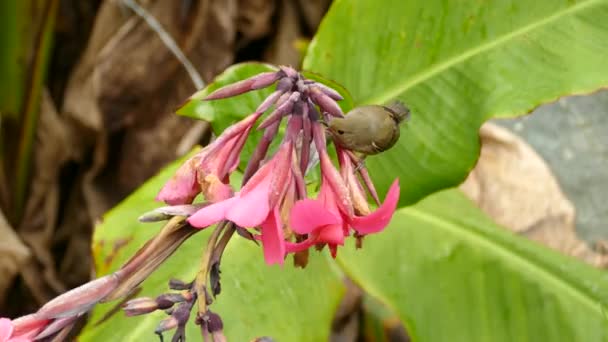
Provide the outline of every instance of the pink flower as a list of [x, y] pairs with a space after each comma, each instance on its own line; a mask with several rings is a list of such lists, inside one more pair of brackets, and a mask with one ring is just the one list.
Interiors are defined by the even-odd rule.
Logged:
[[298, 234], [308, 234], [309, 238], [301, 243], [288, 244], [288, 252], [294, 252], [305, 249], [315, 244], [327, 244], [335, 258], [337, 245], [342, 245], [345, 237], [350, 235], [351, 228], [360, 235], [365, 235], [381, 231], [387, 226], [394, 213], [399, 196], [399, 187], [398, 180], [394, 181], [387, 194], [385, 201], [376, 211], [364, 216], [350, 216], [340, 210], [336, 195], [329, 185], [324, 185], [328, 183], [324, 178], [319, 196], [316, 200], [306, 199], [296, 202], [291, 210], [290, 221], [290, 227]]
[[253, 125], [262, 113], [256, 112], [225, 130], [223, 134], [214, 141], [188, 160], [178, 169], [176, 173], [161, 189], [156, 199], [167, 203], [171, 205], [190, 204], [197, 195], [202, 192], [208, 202], [216, 202], [228, 198], [232, 195], [232, 190], [229, 184], [229, 175], [235, 170], [239, 163], [239, 156], [251, 129]]
[[33, 339], [21, 336], [17, 336], [13, 324], [11, 320], [6, 318], [0, 318], [0, 342], [29, 342]]
[[287, 243], [287, 252], [296, 252], [310, 247], [315, 244], [328, 244], [333, 257], [337, 256], [337, 245], [343, 245], [345, 237], [349, 236], [352, 228], [360, 236], [381, 231], [388, 225], [396, 208], [399, 196], [399, 187], [398, 180], [394, 181], [383, 204], [373, 214], [368, 206], [365, 194], [354, 173], [355, 170], [350, 160], [344, 151], [338, 151], [341, 166], [342, 175], [335, 169], [326, 151], [324, 133], [320, 125], [316, 123], [313, 127], [313, 134], [319, 155], [322, 176], [322, 180], [320, 192], [316, 200], [304, 199], [297, 202], [292, 207], [290, 217], [290, 226], [293, 231], [299, 234], [309, 236], [305, 241], [298, 243]]
[[280, 207], [287, 191], [293, 179], [292, 167], [293, 143], [289, 141], [283, 143], [272, 159], [260, 168], [240, 191], [229, 198], [202, 208], [190, 217], [187, 221], [193, 226], [203, 228], [207, 227], [222, 220], [229, 220], [242, 227], [261, 227], [265, 259], [269, 264], [276, 263], [282, 264], [284, 259], [283, 224], [280, 215]]

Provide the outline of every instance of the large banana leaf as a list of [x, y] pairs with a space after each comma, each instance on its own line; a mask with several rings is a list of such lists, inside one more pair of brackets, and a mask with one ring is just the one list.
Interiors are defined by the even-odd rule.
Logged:
[[398, 314], [414, 341], [608, 341], [608, 321], [602, 313], [604, 304], [608, 303], [608, 277], [604, 272], [524, 239], [498, 227], [457, 190], [448, 190], [430, 196], [412, 207], [400, 209], [395, 215], [391, 224], [383, 233], [365, 238], [363, 249], [343, 248], [337, 259], [345, 273], [367, 292], [392, 308]]
[[393, 99], [401, 99], [412, 108], [412, 118], [403, 128], [398, 144], [382, 156], [368, 158], [367, 165], [381, 192], [386, 190], [395, 177], [399, 177], [403, 186], [400, 205], [410, 204], [434, 191], [459, 184], [473, 166], [479, 151], [477, 132], [482, 122], [492, 117], [504, 117], [527, 113], [538, 105], [568, 94], [589, 92], [608, 85], [608, 25], [608, 0], [465, 1], [341, 0], [334, 3], [311, 44], [303, 68], [317, 72], [345, 86], [352, 94], [355, 104], [388, 102]]

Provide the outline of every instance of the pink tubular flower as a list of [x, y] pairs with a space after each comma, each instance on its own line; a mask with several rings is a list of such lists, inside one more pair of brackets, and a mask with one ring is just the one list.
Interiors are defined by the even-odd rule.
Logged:
[[337, 245], [343, 245], [345, 237], [349, 236], [352, 228], [360, 236], [381, 231], [387, 226], [395, 210], [399, 196], [399, 187], [398, 180], [394, 181], [384, 202], [375, 212], [371, 213], [363, 190], [354, 173], [354, 168], [345, 153], [338, 151], [342, 168], [342, 178], [332, 164], [325, 147], [325, 136], [319, 124], [312, 128], [321, 165], [322, 181], [320, 192], [316, 200], [304, 199], [296, 202], [291, 210], [290, 219], [290, 226], [296, 233], [309, 236], [304, 242], [287, 244], [287, 250], [292, 253], [309, 247], [316, 244], [328, 244], [333, 257], [337, 256]]
[[167, 203], [171, 205], [190, 204], [197, 195], [202, 192], [205, 196], [206, 200], [210, 202], [217, 202], [232, 196], [232, 190], [229, 184], [229, 176], [239, 164], [239, 155], [244, 145], [252, 126], [262, 113], [256, 112], [229, 128], [218, 138], [184, 163], [177, 171], [175, 175], [162, 187], [156, 199]]
[[33, 339], [25, 337], [21, 335], [16, 335], [15, 328], [11, 320], [6, 318], [0, 318], [0, 342], [29, 342]]
[[262, 239], [266, 261], [270, 264], [275, 263], [282, 264], [284, 259], [283, 226], [280, 217], [280, 207], [287, 189], [293, 180], [292, 167], [293, 143], [290, 141], [283, 143], [273, 158], [260, 168], [243, 188], [232, 197], [202, 208], [189, 218], [188, 222], [193, 226], [202, 228], [207, 227], [222, 220], [229, 220], [242, 227], [262, 227]]

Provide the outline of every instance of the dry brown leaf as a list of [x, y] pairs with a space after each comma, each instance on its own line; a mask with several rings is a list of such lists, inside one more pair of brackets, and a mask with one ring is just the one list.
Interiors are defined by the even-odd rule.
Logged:
[[295, 44], [297, 40], [304, 36], [301, 27], [297, 10], [297, 5], [295, 0], [286, 0], [281, 2], [278, 19], [277, 30], [270, 47], [265, 54], [265, 59], [274, 64], [278, 64], [295, 66], [299, 66], [302, 57]]
[[[85, 176], [83, 186], [92, 221], [151, 176], [162, 166], [176, 158], [181, 138], [191, 127], [191, 120], [174, 115], [173, 111], [195, 90], [189, 77], [179, 62], [154, 31], [141, 18], [121, 9], [117, 2], [106, 2], [101, 7], [88, 48], [69, 83], [67, 91], [64, 112], [84, 126], [89, 127], [95, 132], [92, 163]], [[234, 56], [236, 1], [219, 1], [179, 2], [167, 0], [158, 0], [145, 3], [148, 11], [167, 31], [206, 80], [210, 79], [233, 62]]]
[[15, 233], [12, 227], [10, 226], [3, 213], [0, 210], [0, 236], [3, 236], [0, 240], [0, 275], [2, 275], [0, 278], [0, 307], [4, 306], [4, 301], [7, 291], [11, 285], [16, 275], [18, 275], [22, 266], [30, 256], [29, 250], [23, 243]]
[[33, 256], [27, 264], [23, 266], [22, 274], [27, 285], [40, 305], [58, 293], [64, 292], [66, 288], [55, 270], [55, 258], [52, 251], [56, 224], [58, 220], [60, 201], [60, 175], [61, 167], [73, 156], [69, 130], [64, 122], [58, 115], [47, 90], [42, 95], [39, 121], [37, 130], [32, 177], [24, 215], [18, 229], [19, 234], [29, 247]]
[[239, 0], [238, 5], [237, 30], [242, 36], [241, 40], [238, 45], [241, 46], [254, 40], [262, 38], [270, 33], [272, 28], [272, 16], [274, 15], [276, 7], [274, 0]]
[[494, 219], [497, 223], [514, 231], [566, 254], [580, 258], [593, 265], [600, 267], [608, 267], [608, 255], [595, 252], [576, 235], [574, 222], [575, 210], [573, 206], [563, 193], [549, 168], [538, 154], [524, 141], [506, 129], [490, 123], [485, 123], [480, 130], [482, 146], [480, 158], [476, 166], [467, 179], [461, 186], [462, 190], [486, 213]]
[[299, 10], [303, 17], [306, 24], [306, 28], [311, 32], [315, 32], [323, 17], [327, 11], [331, 3], [331, 0], [298, 0]]

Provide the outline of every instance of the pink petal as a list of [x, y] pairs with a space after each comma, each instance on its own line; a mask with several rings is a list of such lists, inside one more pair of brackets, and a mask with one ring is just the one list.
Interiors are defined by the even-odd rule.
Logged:
[[275, 208], [272, 213], [270, 213], [265, 221], [261, 224], [262, 230], [262, 241], [265, 260], [267, 264], [278, 264], [283, 265], [286, 252], [283, 231], [278, 208]]
[[352, 206], [352, 200], [349, 191], [340, 174], [332, 163], [328, 155], [319, 151], [319, 155], [322, 175], [323, 177], [322, 181], [329, 185], [336, 197], [336, 202], [341, 211], [349, 217], [354, 216], [354, 210]]
[[312, 238], [309, 238], [301, 242], [294, 243], [286, 241], [284, 244], [285, 244], [285, 248], [287, 253], [295, 253], [303, 251], [311, 247], [316, 244], [316, 237]]
[[353, 217], [350, 222], [351, 226], [359, 233], [363, 235], [377, 232], [383, 230], [389, 223], [396, 208], [400, 193], [399, 182], [397, 178], [391, 186], [386, 196], [384, 203], [375, 211], [369, 215], [360, 217], [358, 216]]
[[266, 218], [270, 210], [268, 197], [269, 193], [270, 179], [267, 179], [246, 194], [239, 197], [237, 201], [226, 211], [226, 218], [242, 227], [255, 227], [260, 225]]
[[254, 189], [259, 186], [259, 183], [266, 181], [271, 173], [276, 163], [274, 158], [269, 161], [260, 167], [260, 169], [254, 173], [244, 186], [241, 188], [240, 193], [242, 197]]
[[200, 191], [197, 181], [197, 169], [200, 153], [185, 162], [177, 171], [173, 176], [162, 188], [156, 197], [157, 200], [165, 202], [170, 205], [190, 204], [192, 201]]
[[237, 197], [233, 197], [226, 200], [209, 205], [200, 209], [187, 220], [192, 226], [200, 228], [204, 228], [225, 219], [227, 210], [233, 206], [238, 199]]
[[269, 191], [269, 206], [272, 207], [276, 206], [280, 199], [282, 199], [290, 183], [292, 174], [291, 171], [291, 166], [292, 162], [291, 160], [293, 148], [293, 144], [291, 141], [283, 143], [278, 151], [273, 158], [275, 161], [272, 173]]
[[48, 319], [42, 319], [35, 314], [28, 314], [30, 315], [23, 316], [16, 319], [12, 322], [14, 329], [13, 335], [19, 336], [20, 337], [33, 338], [52, 321]]
[[317, 240], [319, 242], [324, 242], [328, 244], [339, 245], [344, 245], [344, 232], [342, 224], [333, 224], [322, 227], [319, 231], [319, 234]]
[[5, 342], [32, 342], [32, 339], [27, 338], [23, 337], [14, 337], [16, 338], [11, 338]]
[[299, 234], [307, 234], [319, 227], [341, 223], [341, 219], [325, 208], [325, 206], [318, 201], [309, 199], [305, 199], [296, 202], [290, 212], [290, 226], [293, 231]]
[[0, 318], [0, 342], [3, 342], [8, 341], [13, 332], [13, 326], [11, 320], [6, 318]]

